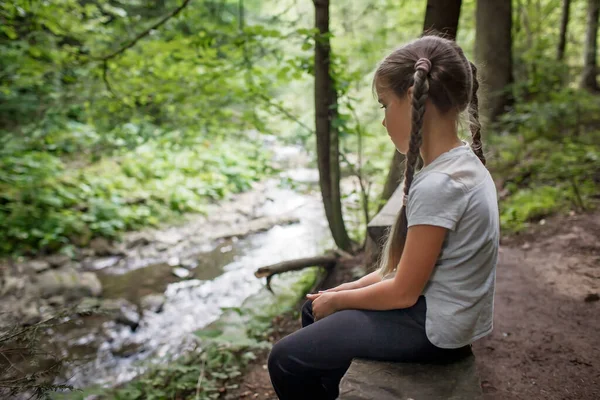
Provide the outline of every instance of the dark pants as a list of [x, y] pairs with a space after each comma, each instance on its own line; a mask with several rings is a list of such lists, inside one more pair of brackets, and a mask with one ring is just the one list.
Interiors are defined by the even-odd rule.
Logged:
[[352, 310], [339, 311], [315, 323], [312, 311], [312, 302], [306, 302], [302, 309], [302, 328], [282, 339], [274, 345], [269, 357], [268, 364], [271, 381], [280, 400], [302, 399], [307, 400], [336, 399], [339, 392], [338, 388], [340, 380], [349, 367], [353, 358], [364, 358], [384, 361], [430, 363], [442, 363], [454, 361], [471, 353], [470, 346], [458, 349], [442, 349], [435, 346], [428, 340], [425, 330], [426, 302], [422, 295], [412, 308], [384, 311]]

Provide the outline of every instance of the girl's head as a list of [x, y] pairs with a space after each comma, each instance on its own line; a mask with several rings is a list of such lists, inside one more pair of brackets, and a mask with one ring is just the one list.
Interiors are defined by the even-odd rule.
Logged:
[[[376, 71], [373, 84], [379, 100], [385, 109], [383, 124], [399, 152], [406, 154], [406, 165], [404, 177], [405, 204], [412, 183], [423, 138], [423, 127], [427, 108], [429, 114], [458, 122], [460, 113], [469, 109], [473, 151], [485, 165], [485, 159], [482, 151], [478, 110], [476, 67], [465, 56], [461, 48], [453, 41], [437, 36], [424, 36], [397, 49], [383, 60]], [[380, 266], [381, 274], [386, 275], [397, 267], [403, 249], [407, 231], [406, 210], [404, 204], [398, 218], [390, 233]]]

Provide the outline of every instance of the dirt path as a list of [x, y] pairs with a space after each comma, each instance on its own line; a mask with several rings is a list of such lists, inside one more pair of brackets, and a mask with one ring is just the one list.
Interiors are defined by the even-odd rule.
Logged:
[[486, 400], [537, 399], [549, 400], [554, 399], [600, 400], [600, 303], [597, 296], [600, 292], [600, 213], [580, 216], [556, 218], [522, 237], [507, 241], [501, 250], [497, 274], [497, 287], [495, 307], [495, 324], [493, 333], [474, 345]]
[[[592, 214], [553, 218], [522, 235], [503, 240], [498, 263], [494, 330], [491, 335], [477, 342], [474, 347], [486, 400], [540, 399], [547, 400], [561, 399], [594, 400], [600, 399], [600, 289], [600, 211]], [[277, 399], [271, 388], [266, 367], [266, 353], [248, 369], [237, 391], [225, 395], [225, 399]], [[299, 327], [298, 320], [289, 314], [275, 320], [274, 341]], [[348, 278], [351, 265], [346, 265], [327, 282], [328, 286]]]

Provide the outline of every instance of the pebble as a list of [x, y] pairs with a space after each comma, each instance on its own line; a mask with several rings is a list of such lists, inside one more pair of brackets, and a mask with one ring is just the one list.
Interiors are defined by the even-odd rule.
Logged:
[[188, 270], [184, 268], [174, 268], [172, 272], [176, 277], [183, 279], [189, 277], [191, 274], [192, 273]]

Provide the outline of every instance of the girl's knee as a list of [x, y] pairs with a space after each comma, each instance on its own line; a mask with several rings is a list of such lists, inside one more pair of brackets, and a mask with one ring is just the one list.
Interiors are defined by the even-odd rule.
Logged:
[[272, 381], [275, 381], [282, 378], [285, 375], [290, 372], [291, 367], [288, 362], [291, 349], [288, 345], [288, 341], [284, 340], [285, 338], [276, 343], [272, 348], [269, 354], [267, 364], [270, 377]]

